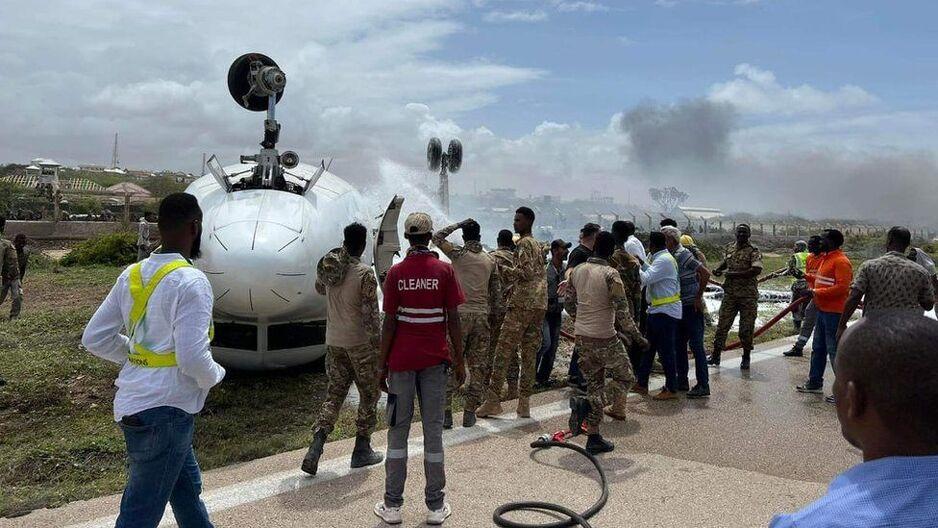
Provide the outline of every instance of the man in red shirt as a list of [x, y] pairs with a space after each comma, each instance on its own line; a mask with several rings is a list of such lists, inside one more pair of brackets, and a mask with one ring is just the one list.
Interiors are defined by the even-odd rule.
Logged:
[[[389, 425], [386, 462], [386, 479], [384, 500], [375, 504], [374, 513], [388, 524], [398, 524], [402, 521], [401, 512], [407, 467], [407, 448], [415, 397], [419, 399], [423, 429], [426, 485], [425, 498], [429, 511], [426, 524], [441, 525], [451, 513], [450, 505], [444, 501], [445, 474], [442, 436], [446, 390], [451, 366], [456, 389], [464, 383], [466, 375], [463, 359], [462, 338], [457, 307], [466, 301], [451, 264], [439, 261], [438, 255], [428, 249], [433, 229], [430, 215], [417, 212], [409, 215], [404, 222], [405, 235], [411, 245], [404, 260], [388, 270], [383, 289], [385, 318], [382, 332], [379, 383], [388, 394], [387, 415]], [[447, 331], [453, 346], [450, 352], [447, 342]]]

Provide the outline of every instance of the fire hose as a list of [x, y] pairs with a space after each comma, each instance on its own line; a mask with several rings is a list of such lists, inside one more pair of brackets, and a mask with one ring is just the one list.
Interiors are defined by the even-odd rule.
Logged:
[[[579, 445], [565, 441], [583, 432], [583, 421], [588, 411], [588, 405], [583, 398], [573, 397], [570, 402], [571, 406], [571, 414], [567, 430], [558, 431], [552, 435], [545, 434], [530, 444], [531, 449], [540, 450], [554, 447], [572, 450], [586, 457], [596, 469], [600, 477], [601, 495], [591, 507], [582, 513], [578, 513], [561, 505], [540, 501], [524, 501], [507, 503], [497, 508], [493, 514], [493, 522], [498, 526], [504, 528], [565, 528], [578, 526], [582, 528], [592, 528], [588, 520], [595, 515], [606, 505], [609, 495], [609, 489], [606, 475], [597, 457]], [[565, 518], [553, 522], [537, 524], [512, 521], [505, 518], [506, 514], [519, 511], [539, 512], [548, 515], [559, 514]]]

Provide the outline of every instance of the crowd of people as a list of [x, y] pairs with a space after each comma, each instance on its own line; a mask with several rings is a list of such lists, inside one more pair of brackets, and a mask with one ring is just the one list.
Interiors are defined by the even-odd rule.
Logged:
[[[388, 524], [400, 524], [407, 471], [409, 434], [417, 400], [423, 429], [427, 524], [440, 525], [453, 513], [445, 498], [443, 430], [454, 426], [453, 395], [465, 385], [462, 427], [505, 413], [503, 401], [517, 399], [516, 417], [529, 418], [534, 387], [550, 383], [565, 311], [573, 321], [574, 350], [567, 381], [588, 400], [586, 449], [593, 454], [613, 451], [614, 445], [600, 433], [604, 416], [624, 421], [629, 391], [660, 401], [711, 396], [708, 367], [719, 367], [732, 324], [738, 318], [742, 370], [750, 370], [763, 255], [750, 241], [750, 226], [737, 225], [734, 242], [711, 272], [705, 256], [671, 219], [649, 234], [647, 249], [630, 221], [616, 221], [606, 230], [594, 223], [583, 226], [578, 247], [559, 239], [545, 244], [531, 236], [536, 213], [522, 206], [515, 212], [513, 230], [498, 233], [498, 248], [488, 253], [481, 243], [481, 226], [471, 218], [435, 231], [429, 214], [412, 212], [404, 221], [407, 254], [381, 277], [361, 262], [368, 230], [358, 223], [345, 227], [342, 246], [327, 253], [317, 265], [316, 289], [327, 299], [326, 358], [328, 389], [301, 469], [314, 476], [350, 386], [354, 383], [360, 395], [351, 467], [386, 464], [385, 492], [373, 512]], [[82, 342], [93, 354], [122, 365], [113, 412], [125, 435], [131, 468], [117, 526], [156, 526], [168, 501], [184, 526], [212, 526], [199, 496], [200, 474], [191, 445], [193, 420], [209, 392], [226, 374], [210, 355], [212, 296], [209, 281], [189, 263], [199, 252], [202, 214], [194, 197], [177, 193], [161, 202], [158, 224], [162, 246], [150, 256], [125, 270], [85, 330]], [[909, 253], [910, 231], [897, 226], [888, 232], [888, 254], [864, 263], [855, 274], [842, 248], [844, 235], [832, 228], [798, 245], [785, 273], [795, 277], [794, 296], [805, 307], [794, 318], [802, 336], [815, 331], [809, 377], [798, 391], [821, 392], [828, 357], [838, 372], [833, 394], [846, 436], [864, 449], [887, 457], [901, 442], [879, 402], [895, 411], [905, 400], [890, 395], [864, 367], [870, 359], [871, 322], [847, 330], [848, 321], [862, 301], [865, 316], [900, 314], [924, 333], [937, 331], [918, 319], [934, 305], [934, 264], [928, 270], [925, 252]], [[709, 358], [704, 343], [706, 309], [702, 296], [713, 277], [722, 278], [722, 302]], [[371, 448], [380, 391], [387, 392], [387, 455]], [[934, 348], [920, 345], [921, 354], [884, 370], [934, 381], [934, 368], [916, 377], [909, 370]], [[918, 454], [935, 446], [934, 429], [920, 420], [902, 425], [929, 437], [917, 444]], [[663, 386], [650, 393], [651, 374], [656, 357], [665, 373]], [[836, 355], [840, 340], [854, 344], [848, 358]], [[788, 356], [802, 355], [807, 338], [799, 338]], [[695, 386], [690, 385], [688, 348], [695, 363]], [[795, 526], [794, 516], [777, 519], [776, 526]], [[448, 239], [461, 230], [461, 246]], [[875, 434], [868, 433], [871, 420], [879, 420]], [[875, 443], [891, 434], [894, 444]], [[146, 449], [143, 442], [166, 448]], [[378, 283], [384, 296], [379, 308]]]

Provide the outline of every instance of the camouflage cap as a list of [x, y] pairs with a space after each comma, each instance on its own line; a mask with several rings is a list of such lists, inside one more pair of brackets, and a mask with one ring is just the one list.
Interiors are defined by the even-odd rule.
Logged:
[[423, 235], [432, 233], [433, 229], [432, 220], [428, 214], [421, 212], [413, 212], [406, 217], [404, 224], [405, 235]]

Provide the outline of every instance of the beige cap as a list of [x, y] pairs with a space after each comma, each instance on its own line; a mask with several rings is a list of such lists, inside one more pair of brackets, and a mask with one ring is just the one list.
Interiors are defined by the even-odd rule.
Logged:
[[428, 214], [421, 212], [415, 212], [408, 215], [404, 223], [405, 235], [418, 235], [431, 234], [433, 230], [432, 219]]

